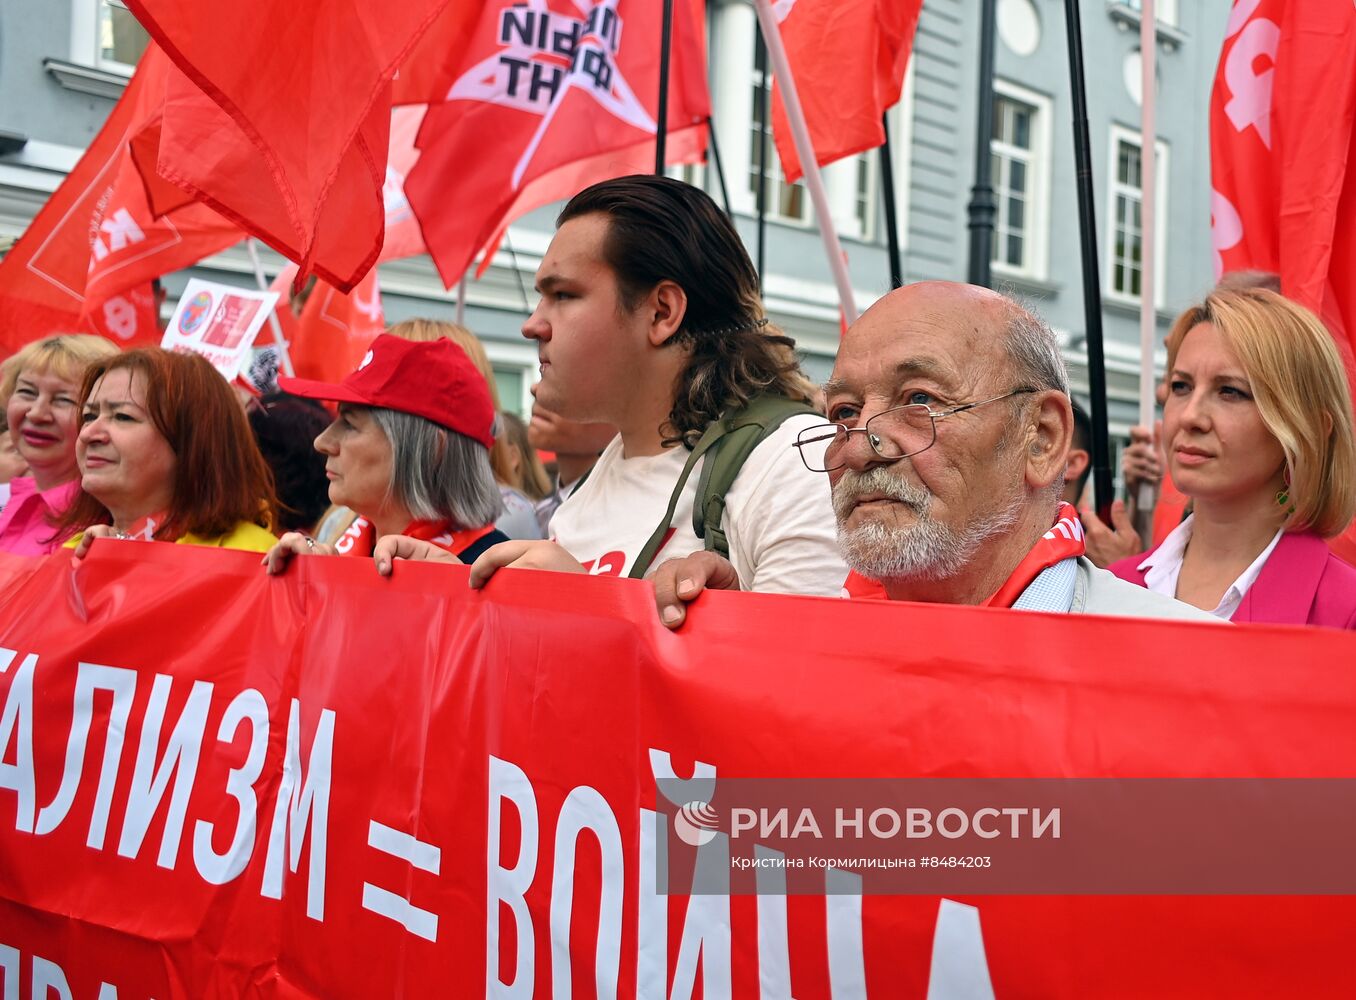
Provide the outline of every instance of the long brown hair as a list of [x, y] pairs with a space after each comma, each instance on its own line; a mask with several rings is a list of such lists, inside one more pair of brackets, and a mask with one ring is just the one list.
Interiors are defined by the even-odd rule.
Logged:
[[[146, 383], [145, 408], [154, 427], [165, 438], [176, 458], [172, 498], [165, 522], [155, 533], [156, 538], [174, 538], [187, 533], [208, 537], [224, 536], [246, 521], [273, 530], [277, 521], [277, 505], [272, 474], [260, 452], [245, 415], [230, 386], [202, 355], [172, 353], [156, 347], [124, 352], [88, 368], [79, 397], [82, 411], [98, 380], [112, 371], [125, 370], [142, 375]], [[98, 500], [82, 489], [60, 524], [62, 536], [98, 524], [111, 524], [111, 514]]]
[[623, 305], [632, 310], [660, 281], [671, 280], [683, 288], [688, 304], [678, 333], [665, 346], [690, 348], [689, 360], [674, 386], [672, 407], [665, 425], [666, 443], [693, 447], [711, 422], [762, 393], [811, 403], [814, 387], [801, 371], [792, 340], [768, 322], [759, 292], [757, 273], [733, 225], [703, 190], [663, 176], [635, 175], [597, 183], [573, 197], [557, 219], [557, 224], [599, 212], [610, 220], [603, 248], [604, 260], [617, 276]]

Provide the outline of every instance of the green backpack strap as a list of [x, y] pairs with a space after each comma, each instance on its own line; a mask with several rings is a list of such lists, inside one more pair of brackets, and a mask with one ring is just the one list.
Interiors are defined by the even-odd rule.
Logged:
[[642, 579], [667, 539], [675, 512], [687, 481], [698, 460], [720, 441], [726, 433], [724, 421], [718, 420], [709, 425], [690, 454], [680, 474], [663, 518], [642, 549], [628, 574], [629, 578]]
[[677, 482], [664, 517], [637, 558], [629, 574], [632, 578], [643, 578], [668, 535], [676, 508], [691, 472], [700, 458], [707, 457], [701, 472], [693, 507], [693, 529], [697, 537], [703, 539], [705, 549], [729, 558], [729, 546], [723, 523], [726, 496], [751, 452], [787, 419], [798, 414], [815, 412], [810, 405], [780, 396], [757, 396], [747, 405], [712, 423], [694, 448]]

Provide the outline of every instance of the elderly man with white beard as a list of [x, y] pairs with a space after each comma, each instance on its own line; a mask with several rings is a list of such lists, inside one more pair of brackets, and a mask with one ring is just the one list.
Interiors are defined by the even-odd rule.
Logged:
[[[1212, 620], [1195, 608], [1124, 583], [1085, 559], [1082, 530], [1074, 509], [1060, 500], [1073, 425], [1066, 372], [1055, 337], [1043, 320], [987, 288], [944, 282], [924, 282], [898, 289], [878, 301], [847, 331], [825, 391], [827, 423], [800, 433], [809, 474], [827, 473], [832, 484], [840, 550], [852, 572], [845, 584], [845, 596], [1134, 617]], [[663, 563], [652, 576], [661, 620], [671, 628], [683, 623], [687, 604], [704, 589], [740, 589], [731, 563], [708, 551]]]

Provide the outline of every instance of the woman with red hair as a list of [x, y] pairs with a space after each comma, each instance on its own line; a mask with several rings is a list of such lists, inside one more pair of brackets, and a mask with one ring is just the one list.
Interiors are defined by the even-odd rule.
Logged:
[[80, 395], [82, 423], [76, 446], [81, 488], [62, 524], [66, 529], [82, 532], [69, 542], [82, 557], [94, 537], [112, 537], [175, 542], [264, 552], [273, 545], [276, 504], [272, 476], [256, 444], [243, 411], [226, 381], [203, 357], [149, 348], [129, 351], [92, 366], [86, 374]]

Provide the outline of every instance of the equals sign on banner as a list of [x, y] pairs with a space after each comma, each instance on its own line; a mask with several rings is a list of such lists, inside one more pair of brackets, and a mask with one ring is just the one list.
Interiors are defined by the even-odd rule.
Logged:
[[[415, 906], [402, 896], [364, 881], [362, 896], [362, 907], [394, 921], [411, 933], [431, 942], [437, 939], [438, 916], [434, 913]], [[418, 870], [438, 876], [440, 865], [440, 849], [434, 845], [420, 841], [410, 835], [375, 821], [370, 821], [368, 839], [369, 846], [386, 854], [402, 859]]]

